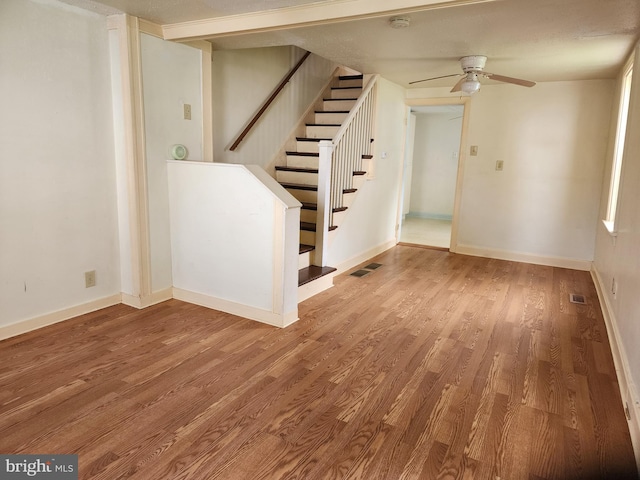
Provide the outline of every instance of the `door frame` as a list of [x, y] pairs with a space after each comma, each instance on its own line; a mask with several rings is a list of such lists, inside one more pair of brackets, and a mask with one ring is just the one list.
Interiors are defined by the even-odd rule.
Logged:
[[[452, 98], [413, 98], [404, 100], [407, 107], [407, 118], [410, 113], [411, 107], [424, 106], [463, 105], [463, 117], [458, 158], [458, 165], [456, 179], [456, 184], [452, 220], [451, 237], [449, 251], [456, 254], [458, 243], [458, 229], [464, 174], [464, 170], [467, 157], [467, 151], [470, 110], [470, 103], [471, 97], [461, 97]], [[400, 194], [398, 200], [398, 207], [396, 225], [400, 225], [402, 221], [403, 185], [401, 183]], [[403, 183], [405, 174], [406, 162], [404, 158], [401, 177]], [[395, 241], [399, 242], [399, 234]]]

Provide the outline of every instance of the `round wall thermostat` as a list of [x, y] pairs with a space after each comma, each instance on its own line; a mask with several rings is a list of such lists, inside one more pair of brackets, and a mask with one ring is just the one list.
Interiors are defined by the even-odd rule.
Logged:
[[181, 144], [171, 145], [170, 152], [171, 158], [175, 159], [176, 160], [183, 160], [187, 157], [188, 153], [188, 152], [187, 148], [183, 145]]

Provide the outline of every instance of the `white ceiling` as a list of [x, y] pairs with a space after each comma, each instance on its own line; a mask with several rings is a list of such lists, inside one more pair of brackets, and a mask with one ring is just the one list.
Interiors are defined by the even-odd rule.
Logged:
[[[640, 0], [498, 0], [489, 2], [410, 12], [402, 15], [410, 18], [410, 28], [394, 29], [389, 26], [390, 15], [356, 20], [345, 20], [311, 26], [283, 27], [260, 33], [237, 32], [210, 39], [216, 49], [228, 49], [283, 45], [294, 45], [364, 73], [379, 73], [384, 77], [405, 87], [413, 80], [461, 72], [458, 59], [464, 55], [479, 54], [488, 56], [486, 71], [536, 81], [548, 81], [614, 78], [638, 39], [640, 31]], [[69, 3], [88, 8], [124, 12], [161, 24], [171, 24], [304, 5], [330, 3], [335, 0], [316, 2], [312, 0], [64, 0]], [[414, 87], [454, 85], [455, 77], [418, 85]], [[343, 4], [358, 0], [341, 0]]]

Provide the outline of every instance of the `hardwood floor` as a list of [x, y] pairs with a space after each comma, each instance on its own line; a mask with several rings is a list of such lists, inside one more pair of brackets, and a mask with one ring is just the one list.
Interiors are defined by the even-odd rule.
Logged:
[[[627, 424], [621, 404], [608, 338], [589, 273], [456, 255], [440, 251], [399, 246], [373, 259], [383, 266], [360, 278], [347, 275], [336, 276], [335, 287], [301, 304], [299, 322], [282, 330], [174, 300], [140, 311], [120, 305], [0, 342], [0, 453], [78, 453], [82, 479], [336, 479], [618, 479], [637, 478]], [[569, 293], [585, 294], [587, 306], [569, 303]]]

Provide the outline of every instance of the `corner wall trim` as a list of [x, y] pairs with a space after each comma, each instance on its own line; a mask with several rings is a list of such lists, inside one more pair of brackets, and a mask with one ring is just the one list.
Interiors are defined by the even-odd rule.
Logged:
[[592, 266], [592, 260], [583, 260], [559, 257], [544, 256], [535, 254], [517, 252], [458, 244], [454, 249], [450, 249], [453, 253], [511, 261], [563, 268], [585, 271], [590, 271]]
[[270, 325], [283, 328], [295, 322], [298, 318], [297, 308], [293, 311], [281, 315], [273, 312], [223, 299], [174, 287], [173, 290], [173, 298], [183, 301], [231, 314]]
[[629, 413], [631, 417], [628, 422], [637, 467], [640, 472], [640, 405], [638, 404], [640, 398], [631, 377], [629, 364], [627, 355], [623, 345], [620, 340], [621, 337], [617, 327], [617, 323], [614, 311], [605, 293], [606, 289], [598, 272], [595, 267], [591, 269], [591, 273], [600, 303], [608, 335], [616, 372], [618, 379], [618, 383], [623, 404], [624, 405], [625, 401], [629, 408]]
[[170, 288], [155, 292], [142, 298], [136, 297], [125, 293], [121, 293], [121, 302], [126, 305], [139, 309], [142, 309], [173, 298], [173, 290], [170, 286]]
[[50, 325], [63, 321], [101, 309], [122, 303], [120, 294], [116, 294], [79, 305], [18, 322], [8, 325], [0, 327], [0, 340], [16, 336]]

